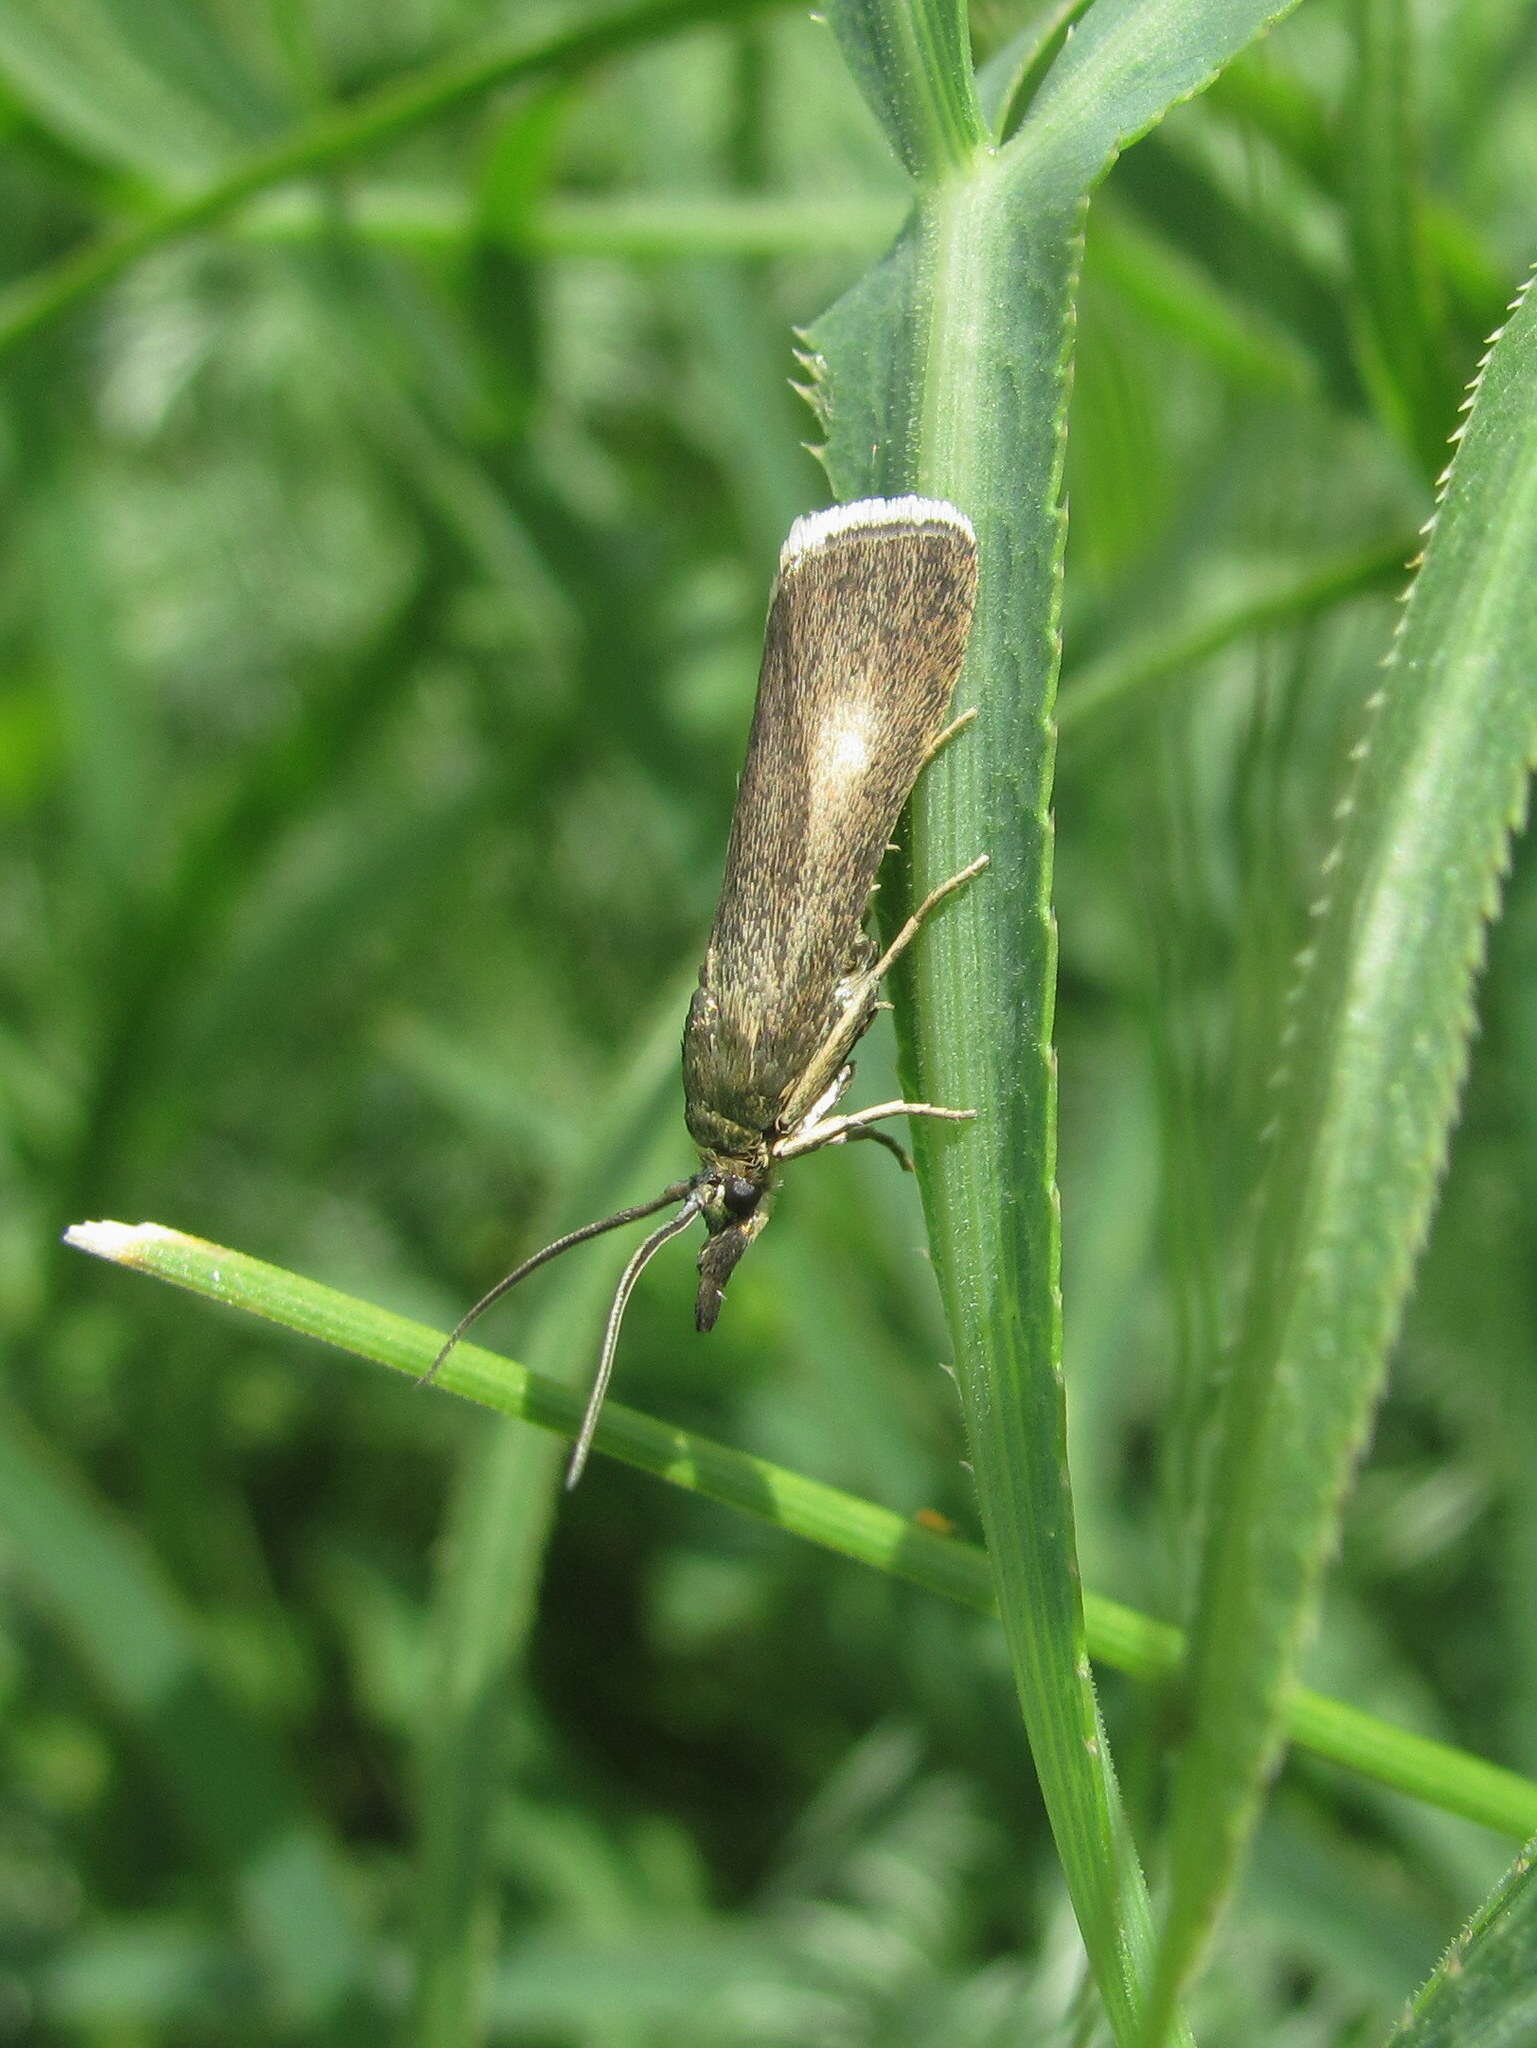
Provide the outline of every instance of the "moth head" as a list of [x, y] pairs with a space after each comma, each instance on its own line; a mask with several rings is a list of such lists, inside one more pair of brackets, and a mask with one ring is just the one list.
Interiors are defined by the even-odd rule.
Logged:
[[696, 1326], [702, 1333], [713, 1329], [723, 1301], [725, 1288], [740, 1259], [767, 1222], [770, 1206], [770, 1190], [767, 1166], [747, 1165], [739, 1161], [708, 1167], [700, 1179], [701, 1207], [709, 1232], [697, 1258], [700, 1281], [696, 1304]]

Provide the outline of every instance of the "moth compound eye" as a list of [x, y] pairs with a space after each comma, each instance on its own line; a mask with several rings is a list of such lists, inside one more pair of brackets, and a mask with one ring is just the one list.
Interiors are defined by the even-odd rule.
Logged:
[[721, 1190], [722, 1203], [728, 1213], [735, 1218], [744, 1219], [753, 1213], [759, 1203], [761, 1190], [753, 1182], [739, 1176], [729, 1176], [724, 1180]]

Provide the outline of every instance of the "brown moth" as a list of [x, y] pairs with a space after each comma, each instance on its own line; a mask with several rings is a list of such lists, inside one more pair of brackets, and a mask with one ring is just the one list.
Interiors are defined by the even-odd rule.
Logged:
[[908, 1160], [879, 1122], [900, 1115], [966, 1120], [975, 1112], [893, 1100], [847, 1115], [833, 1114], [854, 1073], [850, 1055], [875, 1016], [881, 980], [936, 906], [988, 863], [984, 854], [930, 893], [881, 952], [864, 927], [877, 874], [898, 817], [923, 766], [958, 726], [945, 723], [969, 636], [977, 582], [976, 538], [967, 518], [946, 502], [911, 496], [861, 501], [797, 519], [784, 545], [770, 605], [756, 706], [732, 823], [720, 898], [683, 1038], [686, 1125], [700, 1152], [699, 1171], [647, 1201], [560, 1237], [507, 1274], [461, 1321], [428, 1371], [429, 1380], [477, 1316], [530, 1272], [575, 1244], [679, 1202], [679, 1210], [639, 1245], [623, 1272], [608, 1316], [593, 1390], [568, 1467], [567, 1486], [576, 1484], [591, 1446], [628, 1300], [644, 1264], [697, 1216], [708, 1230], [698, 1260], [697, 1328], [713, 1328], [733, 1269], [767, 1221], [777, 1165], [829, 1145], [870, 1137]]

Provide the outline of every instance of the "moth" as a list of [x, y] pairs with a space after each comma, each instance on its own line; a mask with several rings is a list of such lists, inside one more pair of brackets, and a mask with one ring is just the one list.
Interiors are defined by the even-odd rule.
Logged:
[[768, 1221], [778, 1167], [824, 1147], [868, 1138], [884, 1144], [910, 1169], [905, 1150], [879, 1125], [900, 1115], [964, 1121], [975, 1112], [896, 1100], [836, 1115], [854, 1071], [851, 1053], [876, 1016], [881, 980], [938, 906], [988, 864], [985, 853], [929, 893], [882, 951], [865, 928], [877, 874], [899, 815], [923, 767], [970, 715], [946, 723], [971, 628], [977, 585], [977, 547], [970, 521], [948, 502], [911, 496], [859, 501], [797, 519], [783, 547], [768, 614], [757, 699], [729, 837], [722, 888], [682, 1043], [686, 1125], [699, 1151], [699, 1170], [649, 1200], [568, 1233], [526, 1259], [481, 1298], [447, 1339], [426, 1376], [430, 1380], [476, 1318], [531, 1272], [576, 1244], [680, 1204], [637, 1248], [622, 1272], [607, 1318], [593, 1388], [567, 1469], [568, 1489], [584, 1469], [608, 1384], [625, 1310], [641, 1271], [662, 1246], [700, 1217], [707, 1232], [698, 1256], [697, 1329], [713, 1329], [733, 1270]]

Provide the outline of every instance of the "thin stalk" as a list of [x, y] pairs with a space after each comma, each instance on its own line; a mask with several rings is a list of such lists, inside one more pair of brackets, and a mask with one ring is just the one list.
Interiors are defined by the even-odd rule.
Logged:
[[[595, 1451], [985, 1615], [998, 1613], [994, 1566], [980, 1546], [925, 1530], [903, 1515], [610, 1401], [594, 1436]], [[271, 1265], [156, 1224], [79, 1223], [66, 1234], [69, 1244], [418, 1379], [438, 1348], [440, 1333]], [[1365, 1778], [1519, 1840], [1537, 1832], [1537, 1782], [1319, 1694], [1301, 1690], [1291, 1700], [1286, 1728], [1294, 1744]], [[569, 1439], [578, 1433], [584, 1393], [472, 1344], [463, 1344], [442, 1368], [442, 1388], [489, 1409]], [[1137, 1678], [1166, 1684], [1179, 1676], [1186, 1648], [1181, 1630], [1091, 1592], [1084, 1596], [1088, 1647], [1096, 1661]]]

